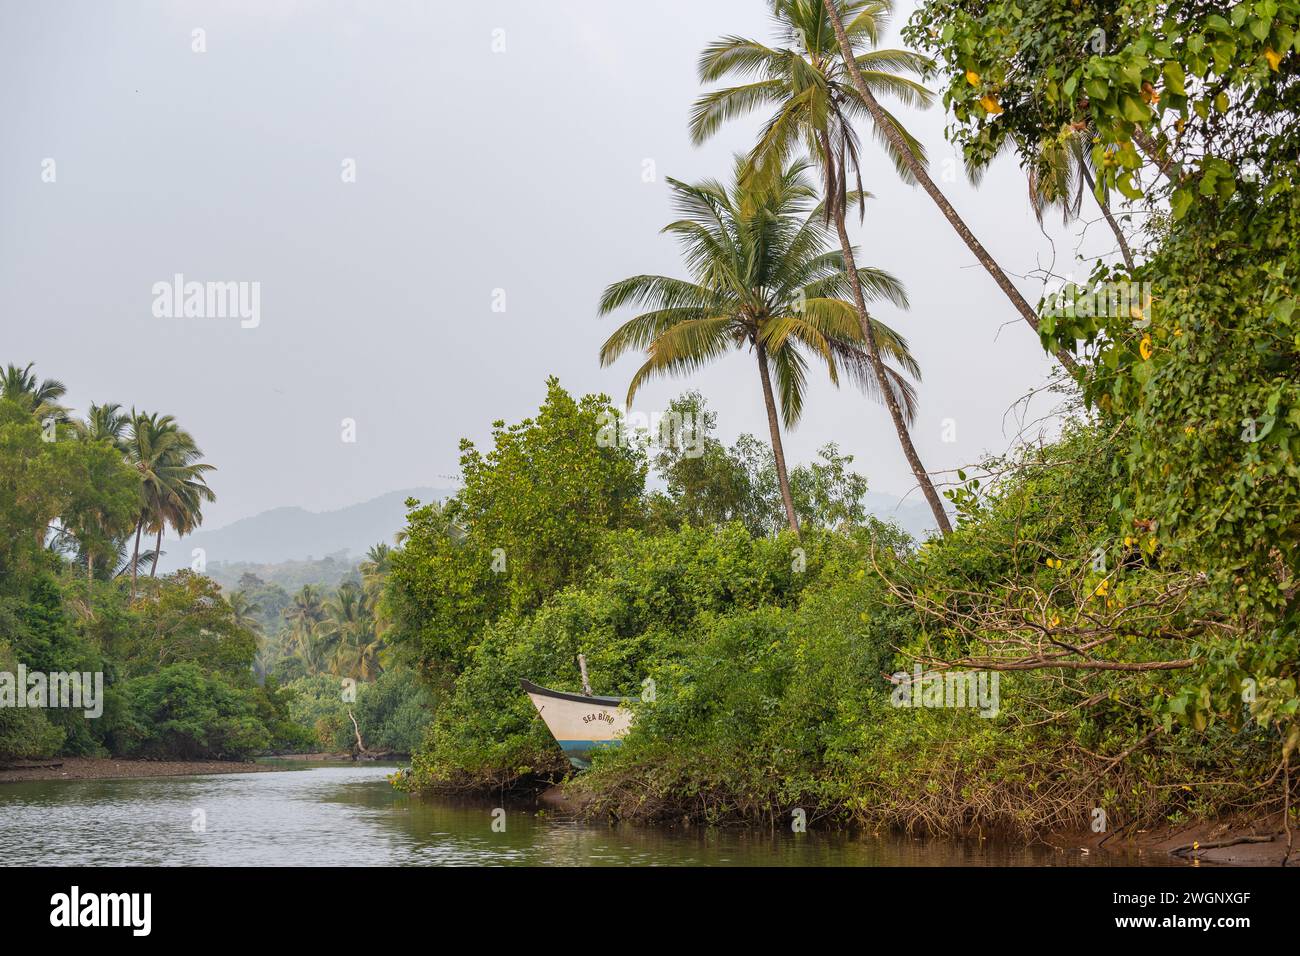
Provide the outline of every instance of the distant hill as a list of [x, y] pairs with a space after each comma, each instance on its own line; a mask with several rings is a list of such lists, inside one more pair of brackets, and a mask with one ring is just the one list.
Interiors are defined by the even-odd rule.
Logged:
[[[179, 542], [165, 540], [160, 571], [168, 572], [190, 565], [193, 548], [204, 548], [215, 577], [223, 576], [213, 565], [223, 566], [227, 576], [248, 570], [266, 577], [266, 570], [247, 566], [276, 564], [284, 562], [319, 562], [329, 556], [335, 569], [326, 576], [342, 575], [359, 561], [371, 545], [381, 542], [393, 543], [394, 535], [405, 526], [405, 500], [412, 496], [423, 502], [445, 499], [455, 492], [451, 489], [417, 488], [395, 491], [370, 500], [333, 511], [311, 512], [299, 507], [276, 508], [213, 530], [203, 529]], [[921, 500], [901, 501], [897, 496], [869, 491], [865, 503], [869, 514], [898, 524], [919, 541], [934, 530], [934, 522], [927, 505]], [[317, 581], [322, 568], [301, 569], [310, 580]]]
[[341, 563], [358, 561], [370, 546], [380, 542], [393, 543], [394, 535], [405, 526], [405, 498], [414, 497], [425, 503], [446, 498], [455, 492], [451, 489], [417, 488], [390, 492], [373, 499], [332, 511], [312, 512], [299, 507], [280, 507], [213, 529], [202, 529], [180, 542], [165, 539], [160, 571], [170, 571], [189, 566], [193, 548], [204, 548], [207, 562], [261, 564], [318, 559], [331, 556]]
[[928, 505], [918, 492], [906, 501], [892, 495], [884, 493], [868, 492], [864, 502], [867, 512], [881, 520], [895, 523], [904, 529], [919, 543], [937, 530], [933, 516]]

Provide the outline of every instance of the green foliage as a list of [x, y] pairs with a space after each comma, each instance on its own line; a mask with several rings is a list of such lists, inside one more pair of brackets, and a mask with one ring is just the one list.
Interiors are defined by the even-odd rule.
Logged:
[[380, 674], [374, 681], [358, 685], [355, 715], [367, 748], [371, 751], [391, 751], [398, 754], [413, 754], [422, 740], [433, 713], [435, 698], [413, 672], [399, 667]]
[[1220, 207], [1198, 205], [1170, 228], [1157, 254], [1138, 271], [1158, 282], [1149, 321], [1136, 327], [1130, 317], [1095, 317], [1062, 324], [1055, 334], [1096, 343], [1099, 366], [1084, 395], [1128, 440], [1127, 454], [1115, 470], [1128, 478], [1117, 487], [1113, 504], [1124, 522], [1154, 527], [1154, 541], [1173, 559], [1204, 574], [1204, 585], [1232, 626], [1222, 639], [1206, 643], [1206, 666], [1197, 669], [1164, 706], [1176, 718], [1201, 726], [1216, 718], [1237, 721], [1245, 681], [1258, 693], [1257, 714], [1281, 725], [1287, 751], [1300, 744], [1297, 656], [1294, 651], [1296, 581], [1300, 571], [1300, 310], [1296, 309], [1300, 268], [1300, 191], [1280, 180], [1266, 191], [1244, 190]]
[[339, 751], [348, 749], [353, 743], [351, 737], [352, 729], [347, 717], [347, 707], [343, 701], [343, 684], [340, 678], [322, 674], [297, 678], [286, 683], [283, 688], [290, 696], [290, 713], [296, 724], [309, 730], [310, 739], [303, 750]]
[[[41, 710], [9, 707], [0, 707], [0, 762], [23, 758], [44, 756], [55, 751], [63, 741], [64, 731], [49, 721]], [[0, 639], [0, 672], [15, 673], [19, 660], [5, 640]]]
[[263, 684], [251, 689], [257, 718], [266, 727], [268, 738], [267, 748], [274, 752], [300, 752], [311, 749], [316, 738], [308, 726], [297, 721], [294, 706], [296, 696], [293, 690], [280, 685], [274, 678], [268, 677]]
[[126, 672], [134, 675], [176, 662], [200, 663], [213, 670], [232, 674], [247, 672], [256, 652], [256, 637], [250, 629], [237, 621], [233, 610], [214, 581], [203, 575], [182, 571], [170, 577], [145, 583], [145, 590], [132, 607], [139, 620], [132, 642], [124, 649], [130, 660]]
[[[1082, 343], [1094, 360], [1082, 381], [1085, 400], [1118, 445], [1108, 476], [1093, 485], [1112, 513], [1102, 546], [1113, 555], [1122, 539], [1131, 559], [1163, 570], [1108, 579], [1108, 645], [1131, 640], [1129, 657], [1181, 657], [1167, 679], [1144, 688], [1158, 720], [1202, 732], [1221, 722], [1229, 732], [1242, 732], [1243, 717], [1252, 716], [1285, 758], [1300, 745], [1300, 695], [1296, 637], [1300, 531], [1300, 335], [1296, 278], [1300, 271], [1300, 164], [1300, 1], [1147, 3], [947, 0], [923, 3], [904, 32], [906, 40], [935, 54], [954, 122], [949, 133], [977, 168], [1010, 144], [1030, 167], [1054, 146], [1087, 132], [1100, 182], [1147, 206], [1149, 253], [1129, 277], [1097, 263], [1092, 287], [1117, 279], [1145, 283], [1153, 295], [1131, 310], [1046, 310], [1039, 328], [1045, 343], [1073, 351]], [[1036, 581], [1033, 593], [1053, 593]]]
[[74, 419], [59, 402], [65, 390], [59, 381], [39, 380], [30, 369], [9, 366], [0, 377], [0, 637], [4, 638], [0, 668], [23, 664], [29, 671], [103, 674], [105, 693], [103, 716], [90, 718], [75, 708], [0, 709], [0, 756], [111, 753], [153, 757], [244, 757], [259, 749], [300, 745], [306, 733], [289, 719], [287, 696], [272, 683], [258, 688], [249, 671], [258, 645], [246, 601], [227, 602], [213, 580], [189, 572], [132, 582], [136, 529], [160, 532], [163, 522], [184, 533], [201, 521], [200, 504], [213, 499], [203, 477], [212, 467], [198, 462], [199, 449], [169, 416], [123, 414], [118, 404], [92, 405], [85, 421]]
[[1196, 178], [1159, 186], [1162, 191], [1173, 190], [1173, 213], [1178, 218], [1200, 197], [1228, 198], [1255, 171], [1271, 175], [1277, 164], [1294, 165], [1296, 85], [1293, 81], [1300, 66], [1300, 3], [1295, 0], [1243, 0], [1231, 5], [1190, 0], [1163, 3], [1086, 0], [1066, 5], [1054, 0], [926, 0], [903, 31], [908, 43], [934, 54], [944, 83], [944, 101], [955, 121], [949, 133], [974, 167], [986, 164], [1010, 138], [1028, 159], [1041, 143], [1067, 137], [1082, 127], [1096, 130], [1093, 155], [1104, 181], [1132, 200], [1144, 194], [1139, 172], [1144, 137]]
[[[684, 524], [708, 527], [739, 521], [754, 535], [776, 534], [785, 526], [780, 489], [771, 448], [751, 435], [742, 434], [729, 450], [714, 437], [716, 418], [699, 392], [689, 392], [671, 401], [667, 413], [691, 424], [693, 441], [660, 443], [653, 448], [653, 463], [666, 488], [647, 497], [648, 527], [676, 528]], [[832, 442], [819, 451], [819, 461], [797, 465], [789, 472], [792, 497], [800, 528], [828, 528], [863, 524], [866, 518], [863, 502], [868, 487], [865, 477], [852, 471], [853, 456], [843, 456]]]
[[[347, 580], [356, 580], [357, 574], [356, 562], [344, 551], [316, 559], [288, 560], [271, 563], [209, 561], [205, 572], [228, 591], [241, 590], [249, 592], [265, 608], [269, 607], [264, 589], [273, 589], [292, 595], [308, 584], [321, 589], [334, 589]], [[280, 608], [276, 608], [273, 613], [278, 615]]]
[[[852, 304], [843, 251], [832, 249], [836, 239], [817, 203], [817, 192], [807, 177], [808, 163], [791, 163], [769, 182], [752, 176], [746, 159], [737, 158], [730, 186], [711, 180], [694, 185], [668, 179], [680, 218], [663, 229], [678, 239], [692, 279], [639, 274], [608, 286], [599, 308], [604, 315], [630, 303], [651, 308], [621, 325], [601, 347], [601, 364], [609, 365], [626, 352], [644, 350], [647, 360], [634, 375], [627, 391], [628, 406], [644, 383], [659, 375], [688, 374], [738, 349], [754, 353], [762, 370], [773, 379], [775, 396], [764, 393], [770, 416], [778, 410], [786, 428], [794, 427], [802, 415], [809, 359], [824, 365], [830, 380], [838, 385], [841, 375], [880, 401], [880, 385], [871, 368], [858, 317]], [[882, 322], [874, 322], [879, 355], [899, 366], [887, 368], [893, 390], [911, 419], [917, 397], [908, 376], [919, 377], [919, 369], [902, 336]], [[900, 281], [884, 270], [858, 265], [858, 275], [866, 301], [884, 300], [905, 308], [908, 300]]]
[[334, 751], [355, 750], [355, 733], [348, 711], [355, 717], [368, 751], [391, 751], [396, 754], [412, 754], [421, 741], [432, 714], [434, 696], [412, 671], [402, 668], [382, 672], [375, 681], [355, 684], [356, 700], [350, 703], [343, 699], [343, 683], [339, 678], [322, 675], [301, 678], [286, 685], [283, 691], [291, 697], [290, 712], [297, 726], [312, 728], [307, 748]]
[[885, 609], [879, 578], [865, 572], [867, 557], [874, 547], [885, 553], [902, 541], [898, 533], [881, 526], [850, 540], [831, 535], [819, 540], [828, 557], [810, 570], [812, 581], [791, 604], [711, 611], [693, 622], [691, 637], [678, 657], [653, 670], [657, 700], [638, 706], [638, 722], [623, 759], [636, 761], [638, 749], [671, 740], [684, 752], [726, 753], [723, 765], [756, 776], [770, 775], [790, 781], [814, 777], [845, 748], [854, 749], [887, 685], [885, 675], [891, 672], [896, 647], [912, 626], [906, 616]]
[[428, 506], [411, 511], [404, 547], [393, 556], [390, 593], [394, 622], [393, 640], [404, 645], [427, 673], [459, 668], [476, 631], [506, 609], [525, 610], [538, 606], [546, 597], [577, 578], [591, 561], [606, 530], [631, 526], [642, 520], [641, 499], [645, 474], [644, 458], [637, 450], [597, 442], [603, 416], [613, 412], [607, 399], [597, 395], [575, 401], [553, 378], [548, 381], [547, 397], [536, 417], [511, 426], [495, 422], [492, 448], [484, 454], [467, 441], [461, 443], [462, 490], [443, 508]]
[[640, 456], [629, 449], [605, 446], [597, 441], [601, 415], [611, 409], [607, 399], [591, 395], [575, 402], [553, 377], [547, 382], [547, 396], [536, 417], [507, 427], [504, 422], [494, 423], [493, 448], [482, 454], [469, 441], [461, 441], [461, 471], [463, 487], [447, 508], [451, 520], [468, 531], [465, 548], [490, 562], [492, 548], [504, 551], [507, 569], [500, 575], [513, 609], [536, 607], [545, 597], [574, 579], [588, 563], [605, 529], [625, 527], [637, 521], [646, 468]]
[[138, 481], [115, 449], [105, 442], [72, 440], [42, 427], [16, 402], [0, 398], [0, 590], [15, 588], [26, 574], [50, 563], [44, 555], [46, 535], [58, 529], [78, 543], [84, 552], [103, 557], [113, 550], [115, 540], [132, 527], [139, 504]]
[[176, 663], [126, 682], [118, 690], [125, 702], [126, 714], [113, 729], [110, 741], [114, 753], [157, 759], [244, 759], [271, 746], [271, 736], [257, 712], [255, 700], [221, 676], [207, 674], [195, 663]]
[[631, 530], [608, 535], [582, 582], [562, 590], [535, 612], [507, 614], [484, 629], [445, 704], [439, 709], [425, 747], [417, 756], [414, 765], [418, 783], [436, 785], [466, 778], [507, 782], [535, 771], [559, 771], [565, 762], [519, 686], [520, 677], [561, 689], [579, 690], [576, 655], [584, 652], [593, 684], [601, 693], [638, 696], [645, 678], [660, 679], [696, 642], [701, 621], [708, 616], [792, 603], [823, 561], [820, 539], [805, 540], [807, 571], [795, 571], [793, 535], [757, 539], [735, 524], [718, 529], [686, 527], [657, 536]]

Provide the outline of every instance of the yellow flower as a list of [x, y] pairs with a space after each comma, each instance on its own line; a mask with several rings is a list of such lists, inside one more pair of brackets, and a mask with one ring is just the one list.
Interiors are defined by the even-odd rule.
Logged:
[[1051, 618], [1050, 626], [1054, 628], [1060, 624], [1060, 620], [1059, 616], [1055, 615]]
[[1282, 56], [1270, 47], [1265, 49], [1264, 55], [1272, 71], [1277, 72]]
[[978, 86], [980, 82], [980, 75], [972, 71], [968, 70], [965, 74], [965, 77], [968, 83], [972, 86]]
[[1185, 435], [1189, 435], [1193, 434], [1195, 430], [1193, 426], [1189, 425], [1185, 427]]
[[1126, 536], [1124, 539], [1124, 544], [1126, 548], [1130, 548], [1135, 544], [1135, 539], [1130, 536]]
[[988, 114], [995, 115], [1003, 112], [1003, 108], [992, 95], [986, 94], [979, 101], [981, 105]]
[[1142, 338], [1139, 349], [1141, 355], [1144, 360], [1149, 360], [1153, 352], [1151, 336], [1147, 335]]
[[1105, 579], [1100, 582], [1094, 592], [1095, 596], [1105, 596], [1108, 592], [1109, 584], [1109, 580]]

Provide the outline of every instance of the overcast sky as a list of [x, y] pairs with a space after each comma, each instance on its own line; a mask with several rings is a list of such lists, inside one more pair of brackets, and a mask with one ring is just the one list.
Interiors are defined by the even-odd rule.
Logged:
[[[27, 363], [67, 383], [73, 408], [111, 400], [176, 415], [219, 469], [210, 480], [220, 499], [205, 510], [209, 528], [282, 504], [329, 510], [404, 487], [453, 484], [459, 437], [485, 441], [493, 419], [518, 420], [536, 410], [552, 373], [572, 392], [604, 391], [620, 401], [639, 358], [601, 369], [596, 352], [614, 324], [594, 314], [603, 286], [636, 272], [682, 273], [676, 246], [657, 231], [672, 218], [664, 176], [690, 180], [727, 174], [732, 153], [749, 148], [757, 122], [735, 122], [702, 149], [691, 146], [686, 129], [699, 51], [720, 34], [770, 36], [763, 0], [625, 4], [601, 0], [464, 4], [274, 1], [137, 3], [88, 1], [9, 4], [0, 38], [0, 290], [0, 362]], [[877, 311], [907, 334], [924, 372], [915, 442], [928, 468], [950, 469], [1007, 446], [1012, 402], [1045, 381], [1051, 367], [1034, 338], [922, 192], [903, 185], [867, 136], [866, 186], [878, 196], [855, 235], [864, 261], [894, 271], [911, 292], [911, 312]], [[913, 485], [884, 409], [818, 381], [786, 446], [791, 461], [807, 460], [829, 440], [855, 455], [873, 490], [906, 495]], [[1049, 243], [1029, 211], [1022, 172], [1004, 158], [976, 192], [961, 174], [943, 187], [1006, 269], [1022, 275], [1051, 262], [1068, 272], [1076, 243], [1058, 229]], [[689, 380], [660, 381], [643, 391], [636, 408], [654, 410], [682, 389], [699, 387], [717, 412], [724, 441], [746, 430], [767, 437], [753, 356], [738, 354]], [[155, 318], [153, 285], [178, 273], [188, 280], [260, 282], [260, 325], [243, 329], [238, 319]], [[942, 177], [949, 157], [941, 108], [903, 114]], [[356, 443], [340, 440], [345, 417], [356, 421]], [[946, 417], [956, 419], [956, 442], [941, 440]], [[505, 313], [492, 311], [496, 289], [505, 289]], [[1027, 278], [1021, 288], [1035, 302], [1041, 286]], [[1103, 245], [1094, 230], [1084, 250]], [[199, 28], [207, 51], [193, 51]]]

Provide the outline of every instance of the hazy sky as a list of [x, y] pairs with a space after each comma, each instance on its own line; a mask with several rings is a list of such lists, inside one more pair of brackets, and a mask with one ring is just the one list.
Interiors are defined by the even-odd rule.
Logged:
[[[638, 358], [600, 369], [596, 352], [614, 324], [594, 315], [599, 293], [611, 281], [639, 272], [682, 273], [675, 244], [657, 231], [672, 217], [664, 176], [690, 180], [727, 174], [732, 153], [749, 148], [757, 121], [730, 125], [704, 148], [692, 148], [686, 130], [699, 50], [720, 34], [770, 35], [764, 0], [635, 4], [569, 0], [468, 4], [262, 0], [147, 3], [87, 2], [10, 4], [0, 36], [0, 103], [5, 147], [0, 153], [0, 358], [66, 381], [73, 408], [107, 400], [175, 414], [217, 466], [208, 528], [282, 504], [331, 509], [403, 487], [452, 484], [460, 436], [484, 441], [494, 419], [518, 420], [536, 410], [552, 373], [572, 392], [605, 391], [620, 402]], [[911, 292], [911, 312], [877, 311], [908, 335], [925, 375], [915, 441], [928, 468], [949, 469], [1008, 445], [1011, 403], [1044, 381], [1051, 366], [1029, 331], [921, 191], [904, 186], [866, 134], [866, 186], [878, 196], [855, 235], [864, 261], [896, 272]], [[818, 381], [786, 449], [795, 462], [832, 440], [854, 455], [874, 490], [905, 495], [913, 485], [884, 409]], [[975, 192], [960, 174], [943, 186], [1007, 270], [1022, 275], [1053, 261], [1066, 272], [1076, 247], [1068, 235], [1049, 243], [1029, 211], [1022, 172], [1005, 158]], [[745, 430], [767, 437], [754, 357], [740, 353], [689, 380], [657, 381], [637, 399], [646, 412], [692, 385], [706, 393], [726, 441]], [[238, 319], [155, 318], [153, 285], [178, 273], [190, 280], [260, 282], [260, 325], [243, 329]], [[903, 114], [931, 151], [933, 173], [952, 169], [941, 108]], [[356, 443], [340, 440], [344, 418], [356, 420]], [[943, 419], [956, 419], [957, 441], [942, 442]], [[505, 289], [506, 312], [492, 311], [496, 289]], [[1032, 303], [1041, 287], [1027, 278], [1021, 285]], [[203, 29], [206, 52], [193, 52], [195, 29]], [[355, 161], [356, 182], [343, 182], [347, 160]], [[642, 181], [649, 159], [657, 181]]]

